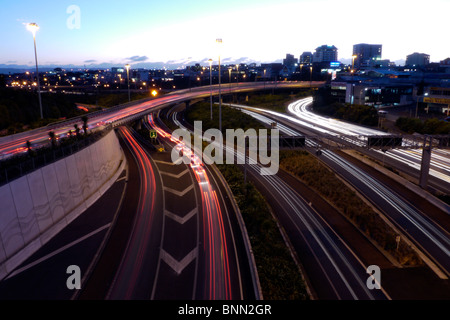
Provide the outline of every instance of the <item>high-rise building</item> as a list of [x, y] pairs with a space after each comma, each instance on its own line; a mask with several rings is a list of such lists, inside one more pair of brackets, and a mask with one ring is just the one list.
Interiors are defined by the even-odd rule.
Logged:
[[428, 54], [420, 53], [415, 52], [415, 53], [408, 55], [406, 59], [406, 63], [404, 63], [408, 66], [424, 66], [429, 64], [430, 62], [430, 57]]
[[286, 58], [284, 59], [283, 60], [283, 65], [287, 68], [289, 73], [290, 73], [294, 72], [297, 65], [298, 61], [294, 56], [295, 55], [290, 54], [286, 54]]
[[303, 52], [300, 57], [300, 64], [308, 64], [312, 63], [313, 59], [313, 54], [310, 52]]
[[286, 54], [286, 58], [284, 59], [283, 60], [283, 64], [289, 67], [289, 66], [294, 65], [299, 62], [298, 61], [294, 56], [295, 55], [290, 54]]
[[315, 52], [313, 56], [313, 62], [321, 63], [322, 62], [330, 62], [337, 61], [338, 54], [337, 53], [338, 49], [333, 45], [332, 46], [328, 45], [323, 45], [319, 47], [317, 47]]
[[382, 44], [368, 44], [362, 43], [360, 44], [355, 44], [353, 47], [353, 55], [356, 57], [354, 61], [354, 65], [356, 68], [367, 67], [375, 65], [377, 60], [381, 60], [382, 52]]

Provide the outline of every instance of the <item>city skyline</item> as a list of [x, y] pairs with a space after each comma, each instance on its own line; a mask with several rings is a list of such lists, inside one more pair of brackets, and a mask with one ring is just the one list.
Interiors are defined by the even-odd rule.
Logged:
[[223, 63], [248, 62], [266, 63], [282, 60], [287, 52], [298, 58], [305, 51], [314, 52], [317, 47], [327, 44], [336, 46], [338, 50], [338, 60], [348, 64], [351, 60], [353, 45], [359, 43], [378, 43], [383, 45], [382, 59], [389, 59], [394, 62], [404, 61], [408, 55], [417, 52], [430, 54], [430, 62], [438, 62], [449, 57], [448, 48], [440, 44], [437, 31], [445, 28], [445, 8], [450, 6], [450, 0], [430, 0], [425, 7], [417, 1], [398, 1], [394, 3], [383, 0], [375, 5], [366, 1], [343, 0], [293, 1], [284, 0], [273, 4], [266, 0], [220, 1], [207, 5], [205, 1], [194, 1], [189, 4], [176, 0], [164, 3], [137, 1], [131, 5], [123, 3], [98, 1], [94, 3], [82, 0], [77, 2], [61, 1], [54, 3], [47, 1], [36, 3], [29, 1], [2, 4], [0, 36], [3, 41], [0, 57], [0, 65], [33, 66], [34, 60], [31, 34], [26, 29], [24, 24], [35, 21], [40, 27], [37, 37], [39, 65], [67, 65], [93, 67], [102, 66], [115, 66], [129, 63], [133, 66], [150, 66], [155, 63], [181, 66], [194, 63], [206, 63], [210, 57], [216, 62], [219, 52], [214, 39], [223, 38], [221, 53]]

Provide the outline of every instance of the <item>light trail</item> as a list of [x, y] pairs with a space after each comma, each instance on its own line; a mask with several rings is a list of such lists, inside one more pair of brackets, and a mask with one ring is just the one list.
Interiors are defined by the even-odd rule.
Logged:
[[[288, 111], [304, 122], [298, 123], [321, 133], [334, 134], [338, 133], [340, 134], [360, 136], [376, 136], [389, 135], [388, 133], [381, 131], [360, 126], [330, 118], [318, 115], [308, 110], [308, 108], [312, 103], [312, 97], [299, 100], [293, 103], [288, 106]], [[450, 157], [447, 151], [433, 149], [431, 161], [430, 175], [450, 183]], [[386, 157], [397, 160], [406, 165], [420, 171], [422, 155], [419, 151], [415, 150], [392, 149], [385, 152]], [[384, 152], [375, 148], [374, 151], [382, 155]], [[409, 141], [404, 139], [403, 145], [408, 146]]]
[[138, 165], [141, 179], [141, 184], [139, 194], [139, 201], [137, 213], [131, 236], [129, 239], [125, 253], [107, 298], [114, 299], [132, 299], [134, 291], [139, 287], [139, 279], [144, 271], [143, 268], [145, 260], [149, 253], [149, 250], [153, 250], [149, 246], [149, 241], [155, 216], [156, 183], [154, 171], [147, 154], [142, 148], [127, 128], [121, 127], [119, 129], [127, 144], [131, 148]]
[[155, 122], [152, 114], [147, 118], [151, 127], [164, 137], [176, 144], [174, 148], [183, 154], [183, 158], [189, 159], [191, 168], [197, 180], [201, 193], [202, 198], [203, 220], [203, 237], [204, 251], [208, 257], [205, 267], [208, 272], [209, 285], [207, 295], [211, 300], [233, 299], [231, 287], [231, 280], [228, 243], [230, 241], [227, 236], [224, 225], [224, 218], [215, 188], [212, 185], [208, 176], [201, 158], [181, 141], [159, 127]]
[[[387, 299], [384, 292], [379, 295], [374, 296], [367, 288], [365, 282], [366, 278], [365, 273], [365, 269], [358, 267], [362, 264], [356, 260], [353, 254], [349, 252], [347, 247], [342, 246], [342, 240], [337, 237], [329, 227], [325, 224], [314, 210], [306, 205], [299, 198], [298, 194], [282, 180], [278, 176], [266, 175], [260, 175], [266, 185], [269, 185], [278, 198], [283, 200], [289, 208], [289, 212], [293, 215], [290, 219], [295, 227], [304, 239], [311, 239], [312, 243], [307, 243], [314, 255], [323, 257], [316, 260], [328, 281], [338, 299], [368, 299], [372, 300], [377, 298]], [[244, 154], [226, 145], [220, 145], [209, 136], [205, 134], [202, 138], [219, 148], [223, 148], [224, 153], [230, 153], [243, 163], [245, 159]], [[248, 165], [259, 176], [264, 167], [259, 164]], [[173, 119], [176, 124], [194, 134], [191, 130], [189, 130], [176, 119], [176, 113], [173, 113]], [[338, 284], [342, 285], [346, 289], [338, 289]], [[356, 269], [354, 264], [358, 264]], [[296, 219], [292, 218], [295, 215]]]
[[[365, 193], [369, 198], [377, 194], [379, 201], [373, 201], [378, 207], [381, 204], [380, 199], [384, 202], [395, 212], [401, 215], [408, 222], [404, 225], [400, 225], [396, 222], [399, 227], [412, 236], [418, 246], [424, 251], [449, 275], [450, 273], [450, 242], [448, 230], [444, 230], [438, 225], [425, 216], [417, 209], [394, 192], [381, 183], [330, 150], [323, 150], [322, 156], [340, 167], [338, 173], [347, 172], [352, 177], [356, 179], [359, 183], [368, 187], [370, 191]], [[273, 122], [273, 120], [262, 115], [251, 111], [247, 107], [247, 114], [251, 115], [267, 124]], [[281, 124], [277, 127], [287, 135], [300, 135], [300, 133]], [[314, 141], [306, 140], [306, 145], [310, 147], [317, 148], [318, 146]], [[283, 114], [281, 114], [270, 111], [266, 113], [278, 116]], [[401, 220], [395, 218], [390, 214], [393, 221]]]

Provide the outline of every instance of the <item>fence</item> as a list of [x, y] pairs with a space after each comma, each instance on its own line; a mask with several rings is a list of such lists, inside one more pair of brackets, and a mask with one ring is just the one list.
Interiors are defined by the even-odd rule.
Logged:
[[68, 141], [63, 141], [68, 143], [67, 145], [61, 144], [55, 147], [42, 147], [36, 150], [34, 155], [26, 154], [0, 161], [0, 186], [6, 184], [27, 174], [47, 165], [55, 162], [61, 159], [71, 155], [89, 146], [103, 137], [113, 129], [111, 125], [100, 131], [82, 137], [78, 140]]

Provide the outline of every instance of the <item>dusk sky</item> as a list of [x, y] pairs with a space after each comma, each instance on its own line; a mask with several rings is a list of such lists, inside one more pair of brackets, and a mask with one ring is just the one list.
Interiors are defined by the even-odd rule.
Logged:
[[[437, 62], [450, 56], [450, 46], [445, 36], [449, 28], [450, 0], [379, 0], [375, 1], [357, 0], [223, 0], [169, 0], [161, 1], [145, 0], [121, 1], [90, 0], [32, 1], [25, 0], [15, 1], [1, 0], [0, 23], [0, 64], [34, 65], [34, 56], [32, 34], [25, 28], [25, 23], [35, 22], [41, 27], [36, 36], [39, 65], [84, 65], [89, 66], [102, 64], [121, 65], [126, 63], [177, 62], [202, 61], [211, 58], [217, 63], [218, 49], [214, 39], [222, 38], [221, 56], [225, 63], [231, 59], [247, 58], [259, 62], [271, 62], [284, 58], [287, 53], [294, 54], [297, 59], [303, 51], [312, 51], [322, 44], [335, 45], [338, 49], [338, 59], [346, 63], [351, 60], [353, 44], [362, 43], [383, 44], [383, 58], [393, 61], [404, 60], [409, 53], [418, 52], [429, 54], [431, 62]], [[79, 8], [79, 20], [67, 10], [72, 4]], [[68, 18], [73, 24], [80, 21], [79, 28], [69, 28], [67, 22]]]

